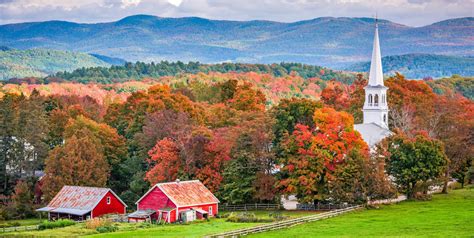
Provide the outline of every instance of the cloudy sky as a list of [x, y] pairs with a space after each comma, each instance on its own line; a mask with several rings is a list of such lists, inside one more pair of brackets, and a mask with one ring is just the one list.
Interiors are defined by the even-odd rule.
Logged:
[[140, 14], [146, 14], [169, 17], [196, 16], [213, 19], [242, 20], [250, 20], [259, 19], [289, 22], [327, 16], [373, 17], [376, 11], [381, 18], [411, 26], [421, 26], [445, 19], [470, 16], [474, 16], [474, 0], [0, 0], [0, 24], [30, 21], [61, 20], [89, 23], [114, 21], [129, 15]]

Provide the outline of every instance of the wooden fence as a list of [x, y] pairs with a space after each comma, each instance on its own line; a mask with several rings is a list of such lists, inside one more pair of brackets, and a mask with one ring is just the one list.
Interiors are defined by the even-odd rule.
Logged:
[[317, 203], [319, 204], [297, 204], [296, 207], [297, 210], [308, 210], [323, 211], [327, 211], [337, 209], [341, 209], [354, 206], [355, 205], [345, 204], [321, 204]]
[[206, 236], [208, 238], [215, 238], [238, 237], [246, 235], [274, 230], [286, 228], [299, 224], [320, 220], [336, 216], [345, 213], [357, 210], [363, 208], [363, 206], [359, 205], [335, 210], [314, 215], [307, 216], [299, 218], [290, 219], [278, 222], [275, 222], [250, 228], [245, 228], [217, 234]]
[[224, 205], [219, 205], [219, 210], [226, 211], [240, 211], [259, 210], [277, 210], [281, 209], [281, 205], [279, 204], [262, 204], [257, 203], [253, 204], [246, 204], [234, 205], [230, 205], [222, 204]]
[[32, 225], [28, 226], [22, 226], [10, 227], [6, 227], [0, 228], [0, 232], [4, 232], [2, 233], [8, 232], [25, 231], [33, 230], [37, 230], [39, 229], [39, 225]]

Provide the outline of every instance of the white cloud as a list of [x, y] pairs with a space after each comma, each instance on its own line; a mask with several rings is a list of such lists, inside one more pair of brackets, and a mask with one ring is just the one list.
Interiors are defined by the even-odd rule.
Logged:
[[177, 7], [179, 7], [181, 4], [183, 0], [168, 0], [169, 3]]
[[16, 22], [53, 20], [64, 20], [82, 22], [93, 22], [114, 21], [129, 15], [138, 14], [148, 14], [169, 17], [196, 16], [214, 19], [243, 20], [250, 20], [259, 19], [289, 22], [327, 16], [372, 17], [377, 11], [380, 18], [408, 25], [417, 26], [424, 25], [449, 18], [473, 16], [474, 0], [66, 0], [0, 0], [0, 24]]
[[141, 0], [122, 0], [122, 4], [121, 6], [122, 8], [126, 8], [132, 6], [138, 6], [136, 5], [140, 4]]

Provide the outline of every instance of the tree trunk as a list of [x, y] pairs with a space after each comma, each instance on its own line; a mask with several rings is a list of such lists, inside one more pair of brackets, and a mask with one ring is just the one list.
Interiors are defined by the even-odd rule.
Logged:
[[447, 194], [448, 192], [448, 187], [449, 173], [449, 169], [447, 168], [445, 172], [444, 183], [442, 191], [442, 193]]
[[412, 187], [414, 187], [412, 183], [410, 183], [412, 182], [408, 183], [406, 197], [407, 195], [407, 199], [409, 199], [413, 198], [414, 188]]

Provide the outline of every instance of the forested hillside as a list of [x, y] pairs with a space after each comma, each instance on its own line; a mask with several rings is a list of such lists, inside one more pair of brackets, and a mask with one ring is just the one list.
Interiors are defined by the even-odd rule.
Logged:
[[[470, 57], [460, 57], [439, 55], [427, 54], [409, 54], [403, 55], [387, 56], [382, 58], [384, 73], [390, 75], [394, 75], [397, 71], [410, 79], [419, 79], [429, 77], [435, 78], [446, 77], [456, 74], [464, 76], [474, 76], [474, 58]], [[368, 72], [370, 68], [370, 62], [366, 62], [362, 63], [359, 63], [345, 69], [358, 72]]]
[[12, 78], [35, 77], [43, 77], [61, 71], [71, 71], [83, 67], [96, 67], [101, 66], [106, 67], [111, 65], [95, 57], [85, 53], [79, 53], [66, 51], [43, 49], [36, 49], [20, 50], [5, 48], [0, 49], [0, 81]]
[[[117, 57], [132, 62], [138, 61], [157, 62], [164, 60], [173, 61], [197, 61], [206, 63], [233, 62], [261, 63], [296, 62], [331, 67], [344, 66], [370, 59], [374, 29], [374, 19], [369, 18], [325, 17], [289, 23], [266, 21], [231, 21], [213, 20], [195, 17], [175, 18], [164, 18], [146, 15], [137, 15], [127, 17], [115, 22], [91, 24], [82, 24], [70, 22], [54, 21], [0, 25], [0, 45], [22, 49], [33, 48], [43, 48], [64, 49]], [[412, 53], [431, 53], [455, 55], [472, 55], [474, 18], [458, 18], [444, 21], [421, 27], [411, 27], [384, 20], [379, 20], [380, 38], [384, 55], [398, 55]]]
[[122, 66], [84, 68], [80, 68], [70, 72], [59, 72], [52, 77], [54, 77], [71, 81], [86, 83], [88, 82], [107, 83], [128, 81], [132, 79], [155, 78], [166, 76], [175, 76], [181, 74], [188, 74], [216, 72], [222, 73], [237, 72], [235, 73], [250, 72], [268, 74], [277, 77], [284, 77], [295, 73], [306, 79], [311, 78], [319, 78], [326, 81], [333, 79], [347, 83], [353, 82], [355, 74], [341, 72], [318, 66], [299, 64], [301, 63], [283, 63], [267, 65], [263, 64], [224, 63], [220, 64], [202, 64], [198, 62], [190, 62], [188, 63], [163, 61], [159, 63], [145, 63], [141, 62], [133, 63], [127, 63]]
[[436, 80], [427, 80], [426, 82], [432, 87], [434, 92], [438, 94], [443, 94], [458, 93], [474, 101], [474, 77], [462, 77], [458, 75], [455, 75], [449, 78], [444, 78]]

